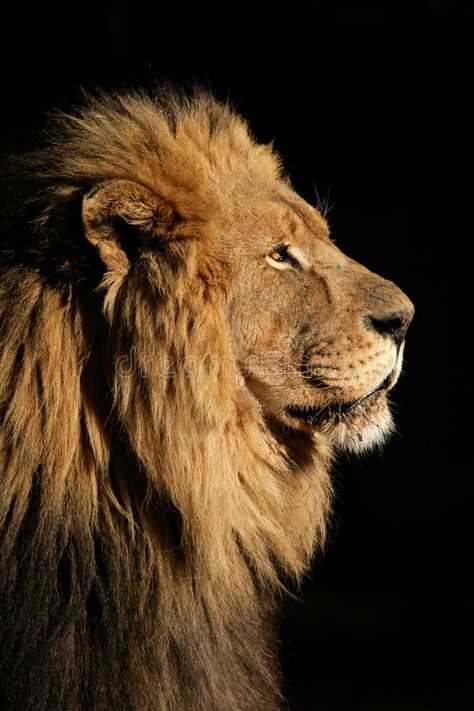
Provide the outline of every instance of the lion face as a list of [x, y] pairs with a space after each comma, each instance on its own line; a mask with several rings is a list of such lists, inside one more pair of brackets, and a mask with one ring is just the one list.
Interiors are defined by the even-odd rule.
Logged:
[[289, 190], [273, 200], [253, 205], [252, 222], [246, 235], [245, 225], [232, 251], [233, 288], [229, 316], [236, 357], [247, 386], [260, 403], [267, 417], [292, 428], [319, 431], [335, 445], [354, 451], [361, 451], [383, 440], [391, 428], [392, 421], [386, 396], [398, 379], [401, 369], [405, 335], [414, 313], [413, 304], [396, 285], [374, 274], [342, 253], [331, 240], [326, 222], [318, 212]]

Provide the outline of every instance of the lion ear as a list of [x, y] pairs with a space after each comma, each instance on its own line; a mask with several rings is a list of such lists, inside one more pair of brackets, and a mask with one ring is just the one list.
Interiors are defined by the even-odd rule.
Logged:
[[170, 204], [139, 184], [124, 180], [110, 180], [100, 184], [84, 196], [82, 206], [82, 218], [85, 237], [97, 250], [104, 264], [111, 270], [128, 271], [131, 262], [135, 261], [144, 248], [162, 250], [166, 240], [171, 238], [178, 217]]

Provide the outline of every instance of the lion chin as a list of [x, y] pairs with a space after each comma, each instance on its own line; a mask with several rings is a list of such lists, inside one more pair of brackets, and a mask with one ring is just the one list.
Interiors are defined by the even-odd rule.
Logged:
[[287, 411], [291, 418], [297, 420], [299, 427], [321, 435], [335, 448], [354, 453], [362, 453], [369, 450], [376, 445], [381, 445], [387, 438], [393, 430], [393, 421], [388, 405], [386, 391], [376, 390], [354, 402], [333, 404], [321, 409], [306, 407], [288, 406]]
[[363, 453], [376, 446], [384, 443], [393, 430], [393, 420], [388, 405], [386, 393], [378, 393], [368, 403], [338, 419], [331, 420], [324, 424], [320, 430], [332, 445], [339, 449], [354, 453]]

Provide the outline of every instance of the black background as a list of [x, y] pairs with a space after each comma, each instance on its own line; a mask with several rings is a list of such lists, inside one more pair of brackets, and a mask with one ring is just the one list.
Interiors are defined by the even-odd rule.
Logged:
[[289, 602], [282, 620], [282, 645], [286, 692], [296, 710], [452, 711], [473, 706], [471, 556], [474, 488], [468, 462], [472, 347], [465, 344], [471, 330], [469, 250], [473, 236], [470, 217], [473, 113], [469, 106], [473, 93], [473, 3], [430, 0], [423, 2], [290, 2], [285, 5], [232, 2], [215, 7], [136, 2], [63, 4], [57, 11], [38, 3], [35, 10], [17, 5], [1, 23], [2, 126], [5, 143], [22, 143], [45, 109], [77, 101], [80, 87], [151, 86], [164, 78], [181, 84], [196, 80], [231, 99], [263, 142], [274, 139], [298, 192], [314, 203], [314, 185], [331, 206], [329, 220], [338, 246], [371, 269], [397, 282], [415, 302], [417, 313], [407, 342], [405, 374], [393, 394], [398, 431], [384, 451], [357, 461], [340, 460], [336, 468], [336, 510], [327, 551], [316, 562], [301, 594], [304, 603]]

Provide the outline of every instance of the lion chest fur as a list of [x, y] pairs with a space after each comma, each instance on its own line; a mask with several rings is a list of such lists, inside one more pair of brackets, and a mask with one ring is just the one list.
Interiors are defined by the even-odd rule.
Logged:
[[232, 224], [227, 175], [232, 177], [234, 191], [249, 183], [266, 193], [280, 180], [278, 164], [268, 148], [257, 146], [233, 112], [202, 95], [188, 103], [169, 96], [152, 101], [140, 95], [93, 98], [75, 116], [56, 119], [45, 147], [12, 163], [3, 214], [0, 290], [0, 415], [0, 703], [10, 709], [217, 710], [276, 709], [282, 707], [271, 616], [284, 575], [299, 578], [322, 539], [329, 505], [329, 449], [322, 438], [277, 428], [267, 420], [239, 374], [228, 326], [229, 289], [224, 256], [201, 245], [216, 245], [220, 234], [213, 217]]

